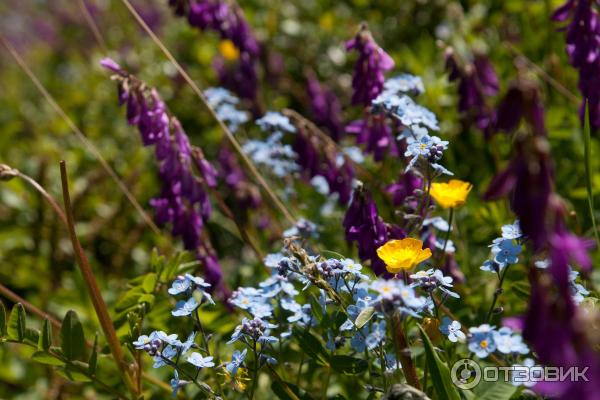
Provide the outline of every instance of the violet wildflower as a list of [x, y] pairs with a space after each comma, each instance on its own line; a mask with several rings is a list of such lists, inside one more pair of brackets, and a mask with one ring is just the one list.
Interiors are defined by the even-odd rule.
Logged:
[[241, 9], [236, 3], [219, 0], [197, 0], [190, 2], [186, 0], [170, 0], [169, 4], [178, 16], [187, 16], [189, 24], [203, 31], [213, 31], [219, 34], [222, 40], [230, 42], [239, 53], [232, 57], [232, 65], [227, 65], [223, 58], [218, 58], [215, 66], [222, 85], [234, 91], [243, 98], [254, 100], [256, 96], [258, 81], [257, 65], [261, 49], [248, 24]]
[[495, 111], [485, 102], [488, 97], [496, 95], [499, 89], [498, 78], [492, 64], [486, 56], [482, 55], [475, 55], [473, 61], [463, 66], [461, 66], [452, 48], [446, 49], [446, 69], [449, 74], [448, 78], [450, 82], [458, 81], [459, 100], [458, 109], [468, 123], [473, 121], [477, 127], [485, 134], [486, 138], [490, 137], [494, 131], [494, 127], [496, 116]]
[[[386, 192], [390, 194], [394, 205], [397, 206], [404, 204], [407, 198], [413, 197], [415, 190], [420, 189], [423, 183], [421, 178], [409, 171], [403, 173], [396, 182], [386, 187]], [[413, 204], [416, 209], [416, 200]]]
[[355, 68], [352, 83], [353, 87], [352, 104], [361, 104], [365, 106], [370, 106], [371, 101], [377, 97], [383, 89], [384, 81], [385, 80], [384, 73], [390, 70], [394, 67], [394, 62], [388, 54], [377, 45], [364, 23], [355, 37], [346, 43], [346, 50], [355, 50], [358, 54], [358, 58], [355, 64]]
[[565, 28], [566, 34], [566, 49], [570, 62], [579, 72], [579, 80], [578, 87], [584, 98], [584, 102], [580, 105], [580, 116], [583, 121], [585, 108], [585, 99], [588, 101], [591, 126], [595, 128], [600, 128], [600, 95], [597, 89], [600, 85], [600, 18], [598, 10], [594, 5], [598, 3], [593, 0], [568, 0], [552, 14], [552, 19], [559, 22], [570, 21]]
[[403, 237], [399, 232], [395, 232], [390, 236], [388, 228], [378, 213], [376, 205], [372, 199], [370, 193], [365, 190], [361, 185], [354, 191], [352, 200], [346, 212], [343, 223], [345, 230], [346, 240], [349, 242], [356, 242], [358, 247], [359, 258], [363, 261], [371, 260], [371, 268], [378, 276], [386, 272], [385, 265], [381, 259], [377, 256], [376, 250], [390, 239], [394, 238], [399, 239]]
[[[203, 156], [201, 150], [193, 149], [186, 134], [178, 120], [169, 114], [166, 106], [155, 89], [150, 89], [135, 77], [129, 74], [115, 62], [109, 59], [104, 59], [101, 64], [115, 73], [114, 77], [118, 83], [120, 104], [126, 104], [128, 124], [137, 126], [145, 146], [153, 145], [159, 166], [159, 174], [162, 186], [160, 196], [149, 201], [155, 209], [155, 218], [158, 224], [163, 225], [170, 224], [173, 236], [181, 236], [185, 249], [196, 253], [199, 260], [203, 262], [208, 280], [216, 288], [220, 288], [221, 275], [219, 263], [214, 255], [210, 258], [204, 256], [212, 251], [209, 242], [200, 240], [203, 228], [211, 213], [211, 204], [203, 184], [214, 187], [216, 183], [216, 171]], [[194, 165], [198, 169], [201, 179], [193, 173]]]
[[341, 116], [342, 111], [340, 103], [337, 97], [333, 91], [323, 86], [314, 74], [308, 75], [307, 93], [310, 100], [311, 110], [314, 117], [314, 121], [317, 125], [325, 127], [330, 136], [334, 141], [339, 142], [344, 134], [344, 128]]
[[510, 85], [509, 89], [499, 104], [497, 114], [497, 129], [512, 133], [518, 126], [522, 118], [530, 127], [531, 131], [534, 135], [543, 136], [547, 135], [544, 120], [544, 110], [539, 89], [536, 84], [525, 79], [518, 79]]

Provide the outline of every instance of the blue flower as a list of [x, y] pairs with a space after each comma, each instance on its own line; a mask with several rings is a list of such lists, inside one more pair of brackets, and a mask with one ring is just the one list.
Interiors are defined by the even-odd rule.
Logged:
[[569, 289], [573, 300], [576, 304], [580, 304], [584, 299], [590, 292], [582, 285], [576, 282], [577, 276], [578, 278], [579, 273], [570, 269], [569, 276]]
[[299, 218], [295, 225], [288, 229], [283, 232], [283, 237], [292, 237], [297, 236], [303, 238], [309, 238], [317, 236], [317, 225], [310, 221], [304, 218]]
[[249, 119], [248, 113], [239, 110], [235, 107], [239, 103], [239, 99], [229, 91], [220, 87], [209, 88], [204, 91], [207, 101], [214, 110], [218, 118], [224, 122], [233, 133], [243, 124], [246, 123]]
[[242, 364], [247, 354], [247, 349], [244, 349], [241, 353], [239, 350], [235, 350], [232, 355], [232, 360], [228, 363], [227, 363], [225, 367], [231, 376], [235, 376], [236, 375], [239, 368]]
[[512, 224], [505, 225], [501, 228], [502, 232], [502, 236], [503, 238], [512, 240], [514, 239], [518, 239], [522, 237], [522, 232], [520, 228], [520, 224], [518, 219]]
[[195, 342], [196, 332], [192, 332], [188, 337], [186, 341], [181, 343], [178, 339], [177, 342], [173, 345], [180, 349], [181, 354], [185, 353], [192, 348]]
[[345, 259], [341, 261], [341, 263], [343, 267], [343, 271], [351, 274], [355, 276], [356, 278], [361, 279], [368, 279], [368, 276], [364, 274], [361, 272], [362, 268], [362, 265], [358, 263], [351, 259]]
[[180, 389], [189, 383], [189, 382], [182, 380], [179, 379], [179, 376], [177, 370], [174, 370], [174, 376], [170, 381], [170, 385], [172, 389], [172, 397], [176, 397], [179, 390]]
[[443, 152], [448, 146], [448, 141], [442, 141], [439, 137], [426, 135], [424, 135], [416, 139], [409, 138], [407, 141], [408, 145], [404, 155], [411, 158], [406, 168], [406, 171], [412, 169], [420, 158], [429, 162], [431, 166], [440, 171], [445, 173], [449, 172], [439, 164], [435, 163], [442, 158]]
[[423, 222], [423, 226], [427, 226], [431, 225], [438, 230], [446, 232], [451, 229], [451, 228], [447, 221], [442, 218], [438, 216], [439, 217], [428, 218], [424, 219]]
[[287, 278], [278, 274], [275, 274], [259, 284], [263, 291], [263, 296], [267, 298], [271, 298], [276, 296], [281, 293], [284, 293], [290, 296], [294, 296], [298, 294], [298, 292], [295, 288], [293, 284], [289, 282]]
[[265, 335], [263, 335], [258, 337], [257, 342], [264, 344], [270, 344], [278, 342], [278, 338], [277, 338], [273, 336]]
[[168, 364], [166, 360], [172, 360], [177, 354], [177, 350], [174, 346], [169, 345], [164, 348], [160, 354], [153, 357], [154, 362], [153, 367], [154, 369], [159, 368]]
[[433, 130], [439, 130], [437, 118], [431, 111], [424, 107], [415, 103], [409, 96], [403, 95], [399, 95], [388, 92], [382, 92], [377, 98], [372, 101], [372, 112], [378, 114], [384, 111], [394, 118], [399, 120], [404, 127], [411, 127], [421, 125]]
[[268, 111], [264, 116], [256, 121], [257, 125], [259, 125], [263, 130], [267, 131], [271, 130], [276, 131], [286, 131], [290, 133], [296, 132], [296, 128], [292, 125], [288, 117], [278, 112]]
[[502, 264], [497, 262], [493, 260], [486, 260], [480, 268], [481, 270], [489, 272], [497, 273], [502, 270], [505, 266], [505, 264]]
[[513, 333], [511, 329], [507, 327], [504, 327], [494, 332], [494, 341], [496, 345], [497, 350], [502, 353], [507, 354], [525, 354], [529, 353], [529, 349], [527, 345], [523, 342], [523, 339], [521, 335]]
[[391, 78], [385, 81], [384, 85], [384, 89], [383, 93], [390, 94], [399, 94], [404, 93], [417, 95], [426, 92], [421, 78], [420, 77], [408, 74], [401, 74], [401, 75]]
[[213, 358], [212, 356], [203, 357], [200, 353], [194, 352], [189, 356], [188, 355], [187, 361], [198, 368], [207, 368], [212, 367], [215, 365], [213, 361], [212, 362]]
[[175, 308], [172, 312], [172, 316], [188, 316], [192, 314], [192, 313], [199, 305], [195, 298], [192, 297], [186, 301], [181, 300], [176, 303]]
[[443, 334], [447, 336], [449, 341], [454, 342], [461, 341], [466, 339], [466, 335], [461, 329], [461, 324], [457, 321], [452, 321], [449, 317], [444, 317], [441, 325], [439, 329]]
[[352, 338], [350, 342], [352, 348], [356, 351], [360, 353], [364, 352], [366, 348], [366, 336], [367, 336], [369, 332], [367, 327], [363, 327], [360, 332], [356, 332], [354, 336]]
[[188, 277], [184, 276], [181, 276], [177, 277], [173, 282], [171, 288], [168, 289], [168, 293], [172, 295], [176, 295], [185, 292], [192, 287], [192, 282]]
[[368, 350], [372, 350], [378, 346], [385, 341], [386, 335], [386, 325], [385, 320], [381, 320], [383, 321], [373, 323], [371, 329], [370, 333], [366, 336], [366, 343]]
[[277, 132], [267, 138], [266, 141], [254, 140], [248, 140], [242, 147], [243, 151], [250, 156], [255, 163], [264, 167], [276, 176], [281, 177], [285, 177], [290, 175], [299, 170], [299, 166], [295, 161], [298, 155], [294, 151], [291, 146], [281, 142], [282, 137], [281, 133]]
[[499, 263], [506, 264], [514, 264], [518, 262], [518, 255], [521, 251], [522, 246], [514, 244], [512, 240], [508, 239], [502, 239], [492, 247], [492, 253], [495, 254], [495, 261]]
[[214, 109], [223, 104], [239, 104], [239, 99], [235, 95], [228, 90], [224, 88], [220, 87], [211, 87], [204, 90], [204, 94], [210, 106]]
[[468, 349], [480, 358], [485, 358], [496, 350], [496, 345], [494, 339], [494, 327], [487, 324], [484, 324], [478, 327], [473, 327], [469, 329], [470, 335], [468, 342]]

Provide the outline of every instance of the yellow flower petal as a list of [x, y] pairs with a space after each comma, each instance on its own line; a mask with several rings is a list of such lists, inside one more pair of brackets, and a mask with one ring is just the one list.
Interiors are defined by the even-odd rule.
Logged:
[[468, 195], [472, 188], [472, 184], [459, 180], [454, 179], [446, 183], [432, 183], [430, 190], [431, 197], [443, 208], [452, 208], [460, 206], [464, 204]]
[[422, 249], [423, 244], [420, 240], [412, 238], [407, 238], [400, 240], [391, 240], [377, 249], [378, 256], [385, 262], [387, 271], [391, 273], [397, 273], [403, 270], [411, 269], [421, 262], [431, 257], [432, 254], [430, 248]]

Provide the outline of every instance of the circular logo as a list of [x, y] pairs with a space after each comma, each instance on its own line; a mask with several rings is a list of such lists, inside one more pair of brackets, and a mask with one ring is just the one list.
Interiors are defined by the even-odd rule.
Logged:
[[471, 389], [478, 385], [481, 380], [482, 375], [480, 366], [475, 361], [468, 359], [461, 359], [453, 364], [451, 371], [451, 377], [454, 384], [461, 389]]

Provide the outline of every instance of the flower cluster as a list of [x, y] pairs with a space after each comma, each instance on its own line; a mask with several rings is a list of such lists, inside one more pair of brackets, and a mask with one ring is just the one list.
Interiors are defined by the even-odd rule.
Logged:
[[497, 329], [493, 326], [487, 324], [483, 324], [478, 327], [472, 327], [469, 329], [468, 346], [469, 350], [474, 353], [478, 358], [484, 358], [497, 351], [503, 354], [527, 354], [530, 350], [524, 342], [522, 336], [508, 327], [504, 327]]
[[580, 108], [580, 115], [583, 120], [585, 108], [585, 101], [588, 101], [591, 125], [595, 128], [600, 127], [600, 95], [596, 89], [600, 84], [600, 18], [596, 3], [592, 0], [568, 0], [552, 14], [552, 19], [559, 22], [570, 21], [566, 28], [566, 49], [570, 62], [579, 72], [579, 89], [585, 99]]
[[271, 134], [264, 141], [253, 139], [244, 143], [243, 148], [244, 152], [250, 156], [253, 162], [268, 169], [271, 173], [278, 177], [285, 177], [299, 170], [299, 168], [295, 161], [298, 156], [291, 146], [282, 142], [285, 132], [290, 133], [296, 133], [296, 128], [291, 124], [290, 119], [278, 112], [267, 112], [264, 116], [256, 121], [257, 125]]
[[[166, 106], [155, 89], [150, 89], [143, 83], [120, 67], [116, 62], [110, 59], [103, 59], [100, 64], [114, 73], [113, 77], [118, 83], [119, 104], [126, 104], [128, 124], [137, 126], [145, 146], [154, 146], [155, 153], [159, 166], [159, 174], [162, 185], [160, 197], [151, 199], [150, 203], [155, 209], [155, 218], [160, 225], [171, 224], [173, 235], [181, 237], [185, 248], [196, 253], [199, 260], [203, 262], [207, 278], [217, 288], [222, 276], [220, 267], [208, 241], [200, 240], [202, 230], [211, 213], [211, 204], [204, 186], [212, 187], [216, 185], [217, 171], [204, 157], [200, 149], [193, 149], [179, 121], [168, 113]], [[193, 173], [194, 166], [200, 172], [201, 180]]]
[[496, 112], [487, 104], [486, 99], [497, 94], [499, 89], [499, 84], [497, 75], [491, 62], [485, 55], [477, 54], [473, 57], [473, 61], [461, 66], [457, 56], [451, 47], [446, 50], [446, 66], [449, 81], [458, 83], [459, 100], [458, 107], [459, 112], [464, 116], [467, 121], [474, 121], [477, 128], [483, 132], [488, 139], [491, 136], [495, 129]]
[[206, 290], [212, 286], [208, 283], [207, 283], [201, 278], [193, 276], [189, 274], [185, 274], [185, 275], [177, 277], [172, 284], [171, 288], [168, 289], [168, 293], [174, 296], [182, 294], [186, 295], [189, 299], [178, 301], [172, 313], [173, 316], [189, 316], [199, 307], [203, 300], [205, 300], [210, 304], [215, 304], [210, 294]]
[[[213, 31], [218, 33], [223, 41], [221, 46], [223, 58], [217, 59], [215, 63], [222, 85], [238, 93], [243, 98], [255, 100], [258, 84], [257, 64], [261, 49], [249, 26], [240, 7], [233, 2], [218, 0], [170, 0], [169, 4], [178, 16], [186, 16], [190, 25], [204, 31]], [[233, 61], [235, 65], [229, 66], [224, 64], [226, 60]]]
[[344, 128], [341, 116], [341, 106], [337, 97], [333, 91], [323, 86], [314, 74], [308, 76], [307, 93], [310, 100], [311, 110], [314, 117], [314, 121], [317, 125], [325, 127], [331, 137], [334, 141], [339, 142], [344, 133]]
[[507, 266], [518, 263], [518, 255], [522, 252], [522, 247], [519, 243], [523, 242], [524, 238], [519, 225], [519, 221], [517, 219], [513, 224], [502, 226], [502, 236], [494, 240], [490, 246], [493, 258], [484, 262], [480, 269], [484, 271], [497, 273], [498, 274], [504, 270]]
[[224, 122], [230, 130], [232, 132], [236, 132], [238, 128], [249, 120], [249, 116], [247, 112], [239, 110], [235, 107], [239, 104], [239, 99], [228, 90], [220, 87], [213, 88], [209, 88], [204, 91], [208, 104], [214, 109], [218, 119]]

